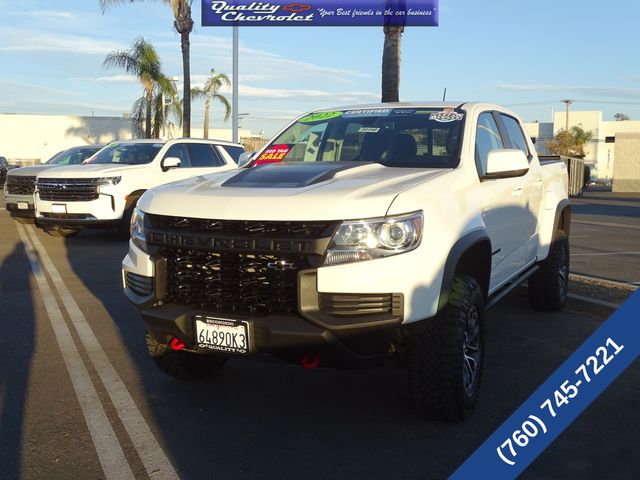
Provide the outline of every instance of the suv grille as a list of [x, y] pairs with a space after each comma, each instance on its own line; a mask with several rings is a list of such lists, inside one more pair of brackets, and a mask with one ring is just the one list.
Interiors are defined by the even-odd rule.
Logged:
[[40, 199], [47, 201], [89, 201], [96, 200], [99, 195], [97, 190], [96, 179], [69, 179], [43, 178], [37, 180], [37, 188]]
[[[326, 244], [336, 228], [336, 222], [276, 222], [209, 220], [148, 215], [146, 227], [158, 231], [166, 232], [166, 238], [171, 236], [207, 234], [228, 239], [223, 243], [211, 242], [208, 248], [190, 248], [178, 245], [162, 245], [157, 254], [166, 260], [166, 302], [203, 307], [220, 312], [257, 315], [267, 315], [273, 313], [297, 313], [298, 271], [317, 267], [322, 257], [321, 252], [290, 249], [281, 250], [278, 242], [293, 239], [303, 243]], [[257, 244], [271, 246], [252, 251]], [[261, 240], [252, 243], [251, 239]]]
[[18, 195], [33, 195], [35, 188], [36, 176], [19, 176], [11, 175], [7, 177], [7, 190], [9, 194]]

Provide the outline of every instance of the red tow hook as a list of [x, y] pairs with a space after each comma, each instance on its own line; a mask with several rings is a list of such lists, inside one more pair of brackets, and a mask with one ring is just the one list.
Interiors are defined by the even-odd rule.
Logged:
[[305, 354], [302, 359], [302, 367], [306, 369], [313, 369], [317, 367], [320, 363], [320, 358], [317, 356], [310, 357], [309, 355]]
[[186, 345], [177, 338], [175, 336], [170, 342], [170, 346], [173, 350], [177, 351], [182, 350], [185, 346]]

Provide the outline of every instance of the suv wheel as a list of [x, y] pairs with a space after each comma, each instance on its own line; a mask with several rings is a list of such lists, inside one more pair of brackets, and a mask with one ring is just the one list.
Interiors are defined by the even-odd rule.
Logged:
[[473, 412], [478, 397], [483, 361], [484, 348], [483, 309], [484, 301], [480, 287], [476, 280], [468, 276], [458, 275], [453, 280], [447, 305], [433, 318], [425, 321], [423, 330], [412, 334], [408, 352], [408, 370], [410, 393], [414, 405], [418, 412], [432, 419], [454, 422], [461, 421]]
[[169, 346], [158, 342], [147, 332], [146, 337], [147, 349], [150, 356], [159, 370], [168, 375], [176, 378], [189, 380], [209, 377], [217, 373], [224, 365], [227, 361], [226, 357], [217, 356], [201, 355], [189, 352], [172, 350]]
[[564, 231], [559, 230], [555, 240], [551, 246], [547, 259], [541, 262], [539, 270], [529, 279], [528, 286], [528, 290], [530, 303], [534, 309], [538, 310], [555, 311], [559, 310], [564, 306], [567, 296], [569, 276], [569, 241]]

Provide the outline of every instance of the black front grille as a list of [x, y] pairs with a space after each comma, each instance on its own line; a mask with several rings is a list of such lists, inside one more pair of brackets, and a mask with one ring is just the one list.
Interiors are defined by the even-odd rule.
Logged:
[[166, 259], [166, 297], [164, 301], [207, 308], [212, 311], [254, 315], [267, 315], [273, 313], [297, 313], [298, 273], [302, 270], [311, 269], [318, 266], [331, 236], [335, 230], [337, 222], [321, 222], [214, 220], [162, 216], [146, 214], [145, 219], [149, 245], [158, 245], [157, 257]]
[[331, 236], [337, 223], [330, 221], [312, 221], [308, 222], [290, 221], [256, 221], [234, 220], [216, 220], [180, 217], [175, 217], [155, 215], [146, 215], [147, 220], [152, 228], [182, 231], [187, 230], [193, 232], [215, 232], [231, 235], [285, 237], [295, 239], [303, 238], [312, 239]]
[[11, 175], [7, 177], [7, 190], [9, 194], [18, 195], [33, 195], [35, 188], [36, 176], [19, 176]]
[[205, 307], [221, 312], [260, 315], [266, 315], [272, 313], [292, 313], [297, 311], [297, 277], [300, 270], [311, 267], [305, 257], [283, 259], [279, 256], [237, 253], [220, 253], [198, 250], [176, 249], [163, 248], [159, 254], [166, 258], [167, 290], [167, 301], [174, 303]]
[[95, 179], [68, 179], [42, 178], [37, 181], [38, 194], [41, 200], [50, 201], [63, 201], [67, 202], [80, 201], [89, 201], [96, 200], [99, 196]]

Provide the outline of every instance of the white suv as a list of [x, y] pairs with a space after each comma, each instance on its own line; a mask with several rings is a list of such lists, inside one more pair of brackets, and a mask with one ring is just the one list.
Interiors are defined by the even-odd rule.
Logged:
[[122, 235], [128, 235], [130, 217], [140, 196], [149, 188], [179, 180], [211, 173], [235, 170], [238, 157], [244, 150], [241, 145], [215, 140], [180, 139], [167, 141], [153, 139], [113, 142], [82, 164], [45, 171], [38, 175], [36, 183], [35, 207], [37, 223], [54, 236], [72, 236], [85, 227], [117, 228]]

